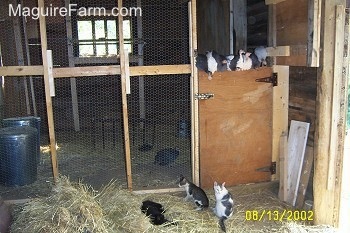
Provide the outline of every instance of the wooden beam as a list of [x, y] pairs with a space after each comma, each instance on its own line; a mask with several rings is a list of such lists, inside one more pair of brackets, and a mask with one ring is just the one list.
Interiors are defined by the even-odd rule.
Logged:
[[235, 48], [236, 44], [234, 44], [235, 42], [235, 38], [236, 34], [234, 30], [234, 11], [233, 0], [230, 0], [229, 7], [230, 7], [229, 22], [229, 26], [230, 44], [230, 54], [234, 54], [236, 53]]
[[236, 32], [236, 50], [242, 49], [245, 50], [247, 49], [247, 4], [246, 0], [234, 0], [233, 3], [234, 28]]
[[[75, 131], [80, 131], [80, 126], [79, 109], [77, 91], [76, 83], [76, 79], [74, 78], [70, 78], [71, 95], [72, 107], [73, 118]], [[74, 58], [73, 42], [72, 23], [70, 14], [67, 14], [65, 18], [67, 37], [67, 51], [68, 55], [69, 67], [75, 67]], [[65, 0], [65, 5], [66, 9], [69, 9], [70, 1], [71, 0]]]
[[[276, 25], [277, 27], [276, 20], [276, 5], [271, 5], [269, 6], [268, 7], [268, 46], [271, 47], [276, 47], [277, 45], [277, 37], [276, 39], [277, 32]], [[276, 57], [271, 56], [269, 60], [269, 65], [275, 65], [276, 63]]]
[[54, 84], [53, 69], [53, 65], [52, 50], [47, 50], [47, 65], [48, 73], [48, 77], [50, 88], [50, 96], [53, 97], [55, 96], [55, 88]]
[[[335, 170], [338, 168], [336, 163], [338, 154], [338, 125], [340, 122], [340, 107], [341, 87], [342, 80], [341, 78], [343, 70], [341, 69], [334, 69], [333, 75], [332, 100], [331, 121], [330, 144], [328, 161], [327, 188], [329, 190], [333, 190], [335, 185]], [[335, 31], [335, 46], [334, 67], [336, 67], [343, 62], [344, 48], [344, 36], [345, 14], [345, 10], [344, 6], [336, 6]]]
[[274, 56], [293, 56], [306, 55], [307, 53], [307, 46], [305, 45], [289, 45], [291, 46], [286, 46], [268, 47], [266, 48], [267, 52], [267, 56], [273, 57]]
[[[278, 76], [278, 85], [273, 88], [273, 124], [272, 129], [273, 127], [272, 136], [272, 161], [276, 161], [277, 167], [280, 167], [279, 158], [279, 145], [280, 147], [279, 140], [281, 135], [288, 132], [288, 115], [289, 93], [289, 66], [281, 66], [273, 65], [273, 72], [276, 72]], [[280, 181], [282, 177], [277, 173], [276, 175], [272, 176], [272, 180], [279, 179]], [[276, 170], [279, 171], [279, 169]]]
[[[54, 78], [80, 77], [91, 76], [120, 75], [120, 65], [113, 65], [111, 66], [95, 66], [79, 67], [75, 67], [53, 68], [53, 72]], [[182, 64], [180, 65], [170, 65], [148, 66], [136, 66], [130, 67], [130, 76], [139, 76], [173, 74], [191, 74], [191, 65], [187, 64]], [[40, 76], [44, 75], [43, 66], [5, 66], [0, 68], [0, 75], [8, 77], [13, 76]]]
[[321, 16], [321, 0], [308, 0], [308, 16], [309, 18], [308, 23], [308, 27], [307, 56], [307, 65], [310, 67], [318, 67], [319, 65], [320, 53], [320, 38], [321, 22], [320, 24]]
[[8, 77], [13, 76], [41, 76], [44, 74], [43, 67], [44, 66], [39, 65], [37, 66], [6, 66], [0, 67], [0, 76], [4, 76]]
[[142, 195], [147, 194], [164, 193], [182, 192], [185, 190], [182, 188], [169, 188], [167, 189], [157, 189], [147, 190], [143, 190], [133, 191], [134, 194]]
[[[44, 76], [45, 94], [47, 113], [49, 133], [51, 158], [52, 164], [54, 182], [58, 179], [58, 167], [57, 158], [56, 143], [54, 125], [52, 99], [50, 95], [49, 72], [48, 66], [47, 55], [47, 40], [46, 25], [46, 21], [45, 16], [39, 13], [39, 21], [40, 31], [41, 45], [43, 65]], [[38, 0], [38, 6], [40, 10], [44, 10], [44, 0]]]
[[[138, 66], [143, 66], [144, 64], [143, 55], [143, 51], [145, 43], [143, 39], [143, 25], [142, 16], [138, 14], [137, 17], [137, 28], [138, 46]], [[139, 95], [139, 107], [140, 117], [141, 119], [145, 119], [146, 115], [145, 98], [145, 86], [144, 79], [143, 75], [138, 77], [139, 91], [138, 89]], [[142, 0], [137, 0], [137, 5], [141, 10], [142, 8]], [[140, 127], [144, 127], [144, 125], [142, 121], [141, 123]]]
[[288, 140], [287, 132], [282, 132], [282, 133], [279, 139], [279, 162], [277, 168], [278, 171], [279, 169], [279, 191], [278, 195], [279, 199], [283, 201], [287, 201], [287, 197], [288, 179], [287, 180], [288, 173], [287, 175], [288, 167]]
[[[27, 66], [29, 66], [31, 65], [30, 52], [28, 40], [27, 29], [27, 25], [26, 17], [22, 17], [22, 23], [23, 27], [24, 37], [25, 48], [26, 52]], [[38, 116], [37, 112], [36, 103], [35, 90], [34, 88], [33, 77], [30, 76], [29, 78], [31, 93], [31, 97], [32, 101], [33, 109], [34, 116]], [[22, 0], [21, 1], [21, 5], [23, 8], [24, 4], [24, 1]]]
[[[129, 190], [132, 191], [133, 186], [132, 185], [132, 180], [131, 159], [130, 148], [129, 131], [128, 114], [126, 86], [126, 73], [127, 73], [125, 65], [126, 60], [125, 55], [124, 45], [123, 26], [123, 18], [122, 14], [119, 14], [118, 17], [119, 40], [120, 65], [121, 80], [122, 102], [123, 121], [124, 131], [124, 145], [125, 153], [127, 180], [127, 185]], [[123, 0], [118, 0], [118, 9], [122, 9], [123, 4]]]
[[199, 169], [200, 171], [199, 162], [199, 150], [200, 152], [199, 143], [199, 100], [195, 98], [195, 94], [199, 92], [198, 74], [198, 70], [195, 65], [195, 59], [194, 55], [198, 48], [197, 35], [197, 0], [193, 0], [189, 2], [190, 14], [190, 18], [189, 23], [190, 21], [190, 51], [191, 49], [190, 56], [191, 63], [190, 70], [191, 75], [190, 84], [191, 106], [191, 135], [192, 173], [192, 177], [193, 183], [199, 186], [200, 184], [200, 176]]
[[[344, 147], [339, 146], [339, 152], [337, 164], [339, 164], [340, 169], [337, 172], [337, 183], [341, 184], [335, 186], [335, 192], [338, 192], [338, 186], [340, 190], [340, 195], [335, 198], [335, 206], [340, 205], [339, 212], [339, 232], [346, 232], [350, 227], [349, 217], [350, 215], [350, 199], [348, 198], [350, 193], [350, 185], [346, 182], [350, 174], [350, 134], [346, 134], [344, 129], [347, 121], [346, 113], [347, 114], [349, 104], [348, 99], [348, 87], [341, 90], [342, 96], [340, 104], [342, 106], [340, 115], [344, 118], [338, 126], [340, 130], [339, 141], [340, 145], [344, 144]], [[349, 77], [348, 79], [350, 73], [349, 69], [350, 55], [350, 10], [348, 7], [346, 10], [346, 17], [344, 35], [345, 33], [344, 44], [344, 59], [343, 61], [344, 71], [342, 75], [342, 86], [347, 87], [349, 86]]]
[[335, 49], [335, 45], [336, 41], [335, 37], [336, 33], [336, 6], [339, 5], [346, 6], [346, 0], [335, 0], [333, 1], [322, 1], [321, 28], [321, 53], [320, 66], [317, 72], [318, 75], [317, 82], [316, 119], [315, 136], [315, 150], [314, 189], [314, 200], [315, 224], [328, 224], [333, 226], [337, 226], [339, 218], [339, 193], [340, 186], [339, 182], [335, 182], [334, 190], [327, 189], [328, 177], [328, 169], [329, 160], [331, 135], [332, 113], [333, 83], [335, 69], [343, 70], [343, 65], [337, 64], [335, 66], [335, 56], [337, 56]]
[[306, 191], [307, 189], [311, 174], [311, 171], [313, 163], [313, 155], [314, 151], [312, 146], [306, 146], [305, 156], [303, 161], [302, 170], [301, 174], [300, 181], [297, 193], [296, 206], [297, 209], [302, 209], [304, 205]]
[[291, 123], [288, 139], [288, 157], [287, 159], [288, 163], [287, 176], [287, 198], [286, 202], [294, 206], [295, 206], [299, 184], [305, 152], [307, 139], [309, 130], [309, 123], [305, 122], [296, 121], [292, 120]]
[[16, 199], [8, 200], [4, 200], [4, 203], [8, 205], [21, 205], [29, 202], [33, 200], [34, 199], [28, 198], [24, 199]]
[[267, 52], [267, 56], [271, 56], [269, 57], [276, 56], [290, 56], [290, 46], [280, 46], [276, 47], [268, 47], [266, 48]]
[[265, 0], [265, 4], [268, 5], [274, 4], [274, 5], [279, 3], [282, 2], [287, 1], [285, 0]]
[[88, 77], [112, 75], [119, 75], [120, 73], [120, 67], [119, 65], [115, 65], [113, 66], [97, 66], [77, 67], [76, 67], [54, 68], [54, 77], [57, 78], [78, 77]]
[[132, 76], [149, 75], [153, 75], [172, 74], [187, 74], [191, 73], [191, 66], [186, 64], [182, 64], [184, 65], [170, 65], [150, 66], [136, 66], [130, 67], [130, 75]]
[[[19, 16], [16, 16], [12, 17], [15, 42], [16, 51], [17, 59], [17, 64], [21, 66], [25, 65], [24, 64], [24, 60], [23, 47], [22, 39], [21, 22]], [[23, 81], [25, 95], [26, 105], [26, 113], [30, 116], [31, 112], [29, 96], [27, 81], [27, 80], [24, 76]], [[17, 1], [13, 0], [10, 2], [15, 6], [17, 5]]]

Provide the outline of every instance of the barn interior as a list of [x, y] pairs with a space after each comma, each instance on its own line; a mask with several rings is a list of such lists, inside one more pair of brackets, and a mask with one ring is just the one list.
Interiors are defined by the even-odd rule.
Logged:
[[[28, 172], [20, 172], [30, 178], [30, 182], [11, 185], [2, 171], [0, 175], [0, 197], [10, 203], [20, 203], [48, 196], [59, 177], [64, 176], [75, 182], [81, 182], [99, 190], [116, 180], [121, 188], [138, 193], [166, 193], [183, 191], [177, 186], [179, 175], [183, 175], [205, 190], [211, 190], [214, 181], [224, 182], [244, 199], [244, 194], [238, 190], [252, 191], [246, 185], [257, 184], [258, 190], [267, 190], [295, 210], [311, 209], [315, 214], [314, 225], [326, 224], [348, 230], [345, 220], [350, 211], [342, 206], [349, 204], [349, 193], [342, 181], [348, 170], [346, 137], [348, 106], [349, 48], [348, 44], [349, 22], [349, 0], [337, 0], [331, 3], [320, 0], [219, 0], [174, 0], [170, 1], [152, 0], [25, 0], [6, 0], [0, 2], [0, 74], [2, 85], [0, 96], [0, 116], [2, 127], [6, 127], [4, 120], [16, 121], [22, 117], [35, 116], [40, 149], [36, 163], [32, 162]], [[267, 49], [267, 66], [245, 71], [216, 72], [209, 81], [205, 72], [196, 68], [195, 62], [198, 55], [214, 50], [223, 55], [237, 54], [240, 49], [251, 52], [260, 45]], [[297, 122], [307, 123], [307, 127], [296, 168], [288, 168], [287, 157], [294, 145], [291, 140], [291, 125]], [[35, 11], [14, 15], [19, 4], [24, 9], [46, 7], [50, 9], [74, 7], [77, 11], [70, 15], [51, 14], [34, 16]], [[11, 144], [13, 137], [0, 137], [0, 170], [14, 172], [7, 166], [15, 166], [6, 157], [15, 155], [15, 151], [2, 149]], [[299, 174], [295, 196], [292, 204], [287, 201], [288, 175]], [[122, 6], [130, 11], [121, 17], [113, 14], [113, 9]], [[83, 9], [108, 9], [102, 17], [99, 12], [83, 12]], [[32, 151], [39, 145], [25, 145]], [[200, 93], [213, 95], [202, 99]], [[277, 86], [272, 82], [277, 76]]]

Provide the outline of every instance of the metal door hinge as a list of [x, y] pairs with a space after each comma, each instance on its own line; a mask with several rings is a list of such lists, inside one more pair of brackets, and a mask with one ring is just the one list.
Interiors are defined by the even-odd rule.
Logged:
[[199, 93], [195, 94], [195, 99], [204, 100], [206, 100], [214, 97], [214, 94], [212, 93]]
[[276, 162], [271, 162], [271, 165], [269, 166], [256, 169], [256, 171], [263, 172], [269, 172], [272, 174], [270, 175], [276, 174]]
[[273, 73], [271, 77], [261, 78], [254, 80], [257, 82], [262, 82], [271, 83], [274, 85], [272, 86], [277, 86], [278, 84], [278, 75], [277, 73]]

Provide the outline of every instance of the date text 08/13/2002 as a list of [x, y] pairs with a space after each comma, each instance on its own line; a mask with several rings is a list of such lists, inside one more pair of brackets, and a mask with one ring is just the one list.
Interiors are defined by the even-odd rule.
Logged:
[[245, 217], [246, 221], [261, 221], [265, 220], [272, 221], [313, 221], [314, 219], [314, 214], [312, 210], [307, 210], [309, 211], [303, 210], [249, 210], [245, 211]]

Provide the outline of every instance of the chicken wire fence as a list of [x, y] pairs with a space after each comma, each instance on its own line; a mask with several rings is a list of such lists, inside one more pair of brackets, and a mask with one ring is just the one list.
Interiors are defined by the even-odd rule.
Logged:
[[[52, 99], [55, 133], [57, 145], [57, 157], [59, 174], [68, 176], [73, 180], [79, 180], [98, 188], [117, 178], [126, 188], [126, 176], [121, 85], [120, 75], [107, 75], [71, 78], [55, 78], [55, 95]], [[190, 74], [174, 74], [130, 77], [131, 92], [127, 96], [133, 189], [176, 187], [175, 181], [181, 173], [191, 178]], [[124, 47], [129, 50], [130, 66], [189, 64], [189, 36], [188, 5], [186, 1], [132, 0], [123, 2], [124, 7], [139, 7], [142, 11], [142, 15], [128, 15], [123, 18]], [[46, 16], [47, 46], [52, 52], [53, 68], [97, 66], [119, 65], [119, 47], [118, 18], [114, 16], [90, 14], [82, 16], [75, 12], [70, 17], [54, 16]], [[52, 177], [51, 159], [49, 155], [49, 139], [44, 81], [42, 76], [27, 76], [23, 77], [3, 77], [2, 110], [1, 119], [36, 115], [41, 118], [40, 139], [41, 157], [37, 167], [38, 177], [34, 183], [38, 188], [24, 191], [26, 196], [37, 195], [47, 188], [47, 184], [40, 186]], [[9, 32], [0, 35], [2, 66], [24, 65], [29, 66], [42, 65], [39, 20], [28, 17], [17, 17], [11, 16], [0, 22], [1, 31]], [[103, 7], [109, 12], [117, 5], [117, 1], [107, 0], [100, 1], [84, 0], [45, 0], [45, 6], [54, 7], [66, 7], [70, 4], [76, 4], [77, 9], [82, 8]], [[31, 1], [11, 1], [30, 7], [37, 7], [37, 0]], [[8, 188], [0, 185], [0, 195], [9, 194]], [[19, 187], [13, 189], [18, 194]]]

